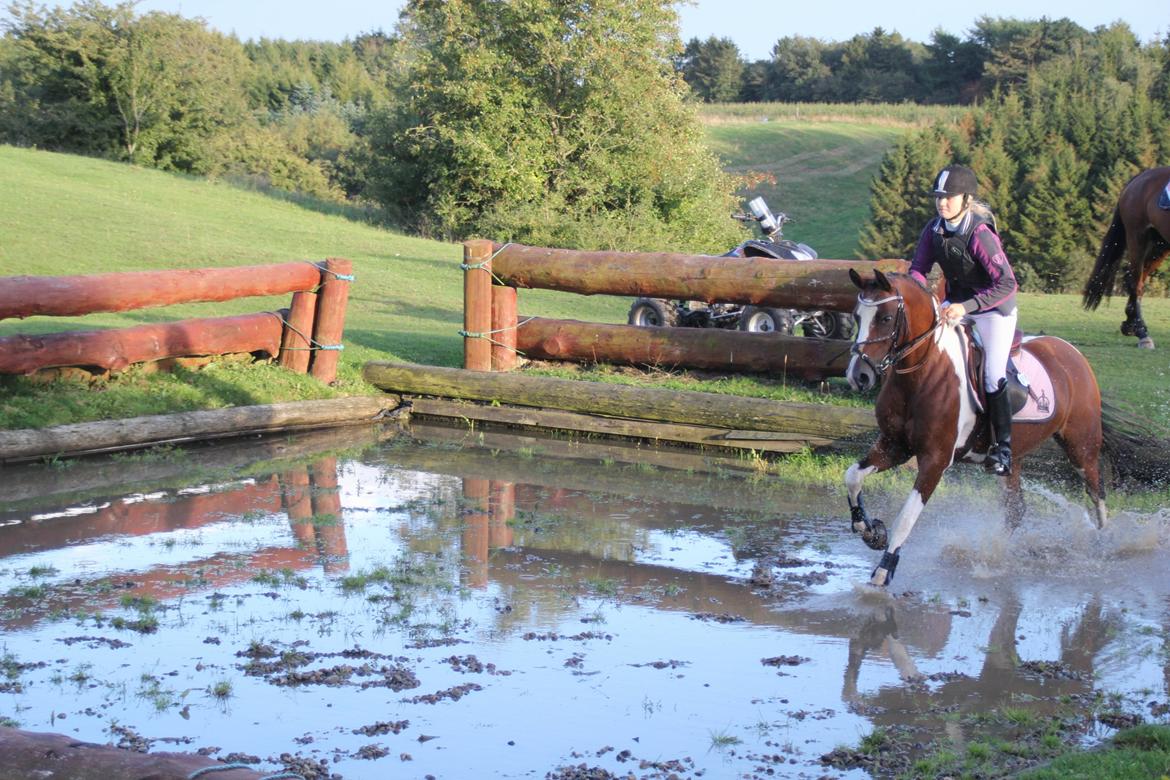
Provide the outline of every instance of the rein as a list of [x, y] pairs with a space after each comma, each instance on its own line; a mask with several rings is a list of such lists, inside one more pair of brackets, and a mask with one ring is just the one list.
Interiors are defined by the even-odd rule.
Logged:
[[[851, 352], [862, 359], [880, 376], [918, 349], [926, 339], [932, 336], [945, 322], [940, 319], [937, 304], [933, 308], [933, 323], [927, 330], [917, 336], [911, 338], [899, 347], [898, 339], [903, 329], [909, 329], [904, 298], [899, 291], [894, 295], [874, 301], [865, 300], [859, 292], [858, 299], [859, 305], [876, 306], [892, 301], [897, 301], [898, 306], [894, 326], [888, 335], [878, 338], [856, 341], [851, 348]], [[890, 346], [885, 357], [876, 365], [868, 356], [861, 352], [860, 347], [870, 344], [886, 342], [890, 342]], [[911, 373], [921, 368], [929, 357], [927, 353], [913, 367], [894, 369], [897, 374]]]

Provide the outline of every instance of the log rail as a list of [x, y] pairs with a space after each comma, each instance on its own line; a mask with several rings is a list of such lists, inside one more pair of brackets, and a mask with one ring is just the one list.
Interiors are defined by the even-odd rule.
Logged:
[[330, 258], [321, 263], [302, 262], [225, 268], [187, 269], [64, 276], [16, 276], [0, 279], [0, 320], [36, 316], [65, 317], [104, 312], [118, 312], [183, 303], [209, 302], [293, 293], [289, 309], [234, 317], [200, 318], [125, 328], [35, 335], [21, 334], [0, 338], [0, 374], [30, 374], [44, 369], [75, 366], [117, 370], [134, 363], [175, 358], [252, 352], [278, 358], [282, 366], [310, 375], [327, 384], [335, 381], [352, 265], [348, 259]]

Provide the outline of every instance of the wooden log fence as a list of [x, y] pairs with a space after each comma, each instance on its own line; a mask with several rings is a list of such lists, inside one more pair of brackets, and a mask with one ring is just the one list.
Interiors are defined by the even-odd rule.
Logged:
[[[815, 379], [844, 374], [841, 343], [769, 334], [735, 334], [728, 332], [706, 338], [694, 335], [695, 328], [661, 328], [651, 336], [633, 334], [648, 328], [567, 321], [548, 322], [518, 316], [515, 288], [539, 288], [589, 295], [597, 294], [728, 303], [807, 310], [851, 311], [856, 299], [856, 289], [848, 278], [848, 270], [905, 272], [908, 262], [897, 259], [784, 261], [767, 258], [738, 258], [680, 254], [564, 250], [476, 240], [464, 243], [464, 367], [480, 371], [509, 371], [517, 365], [517, 353], [558, 359], [709, 368], [734, 368]], [[766, 338], [766, 346], [745, 346]]]
[[350, 282], [353, 278], [351, 260], [331, 257], [321, 263], [302, 262], [225, 268], [191, 269], [64, 276], [17, 276], [0, 279], [0, 319], [46, 316], [68, 317], [103, 312], [118, 312], [183, 303], [209, 302], [293, 293], [290, 309], [232, 317], [200, 318], [125, 328], [35, 335], [22, 334], [0, 338], [0, 374], [28, 374], [45, 369], [71, 366], [118, 370], [135, 363], [173, 358], [249, 353], [278, 357], [280, 364], [329, 384], [335, 381]]

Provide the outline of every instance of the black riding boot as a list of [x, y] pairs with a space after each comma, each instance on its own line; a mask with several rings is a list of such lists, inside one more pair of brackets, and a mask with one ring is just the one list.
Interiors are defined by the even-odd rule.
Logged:
[[1001, 379], [998, 388], [994, 391], [987, 393], [987, 409], [991, 424], [994, 442], [988, 450], [987, 469], [999, 476], [1005, 476], [1011, 472], [1011, 440], [1012, 412], [1010, 399], [1007, 392], [1007, 379]]

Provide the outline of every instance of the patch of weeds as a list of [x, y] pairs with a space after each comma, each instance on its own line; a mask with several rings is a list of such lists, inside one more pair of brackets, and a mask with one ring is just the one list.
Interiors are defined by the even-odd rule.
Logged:
[[7, 592], [9, 596], [15, 598], [23, 598], [31, 600], [38, 600], [42, 599], [48, 595], [49, 591], [48, 587], [41, 585], [19, 585], [12, 588]]
[[229, 680], [220, 680], [213, 684], [209, 690], [210, 695], [216, 699], [222, 701], [229, 699], [233, 694], [233, 683]]
[[595, 595], [606, 598], [616, 598], [620, 591], [621, 581], [611, 578], [601, 578], [591, 577], [586, 579], [584, 583], [589, 592]]
[[338, 515], [327, 513], [315, 513], [309, 518], [308, 522], [312, 524], [315, 528], [322, 528], [335, 527], [341, 524], [341, 519]]
[[52, 576], [58, 573], [58, 569], [52, 566], [34, 566], [29, 569], [27, 573], [30, 578], [39, 578]]
[[176, 705], [178, 701], [175, 691], [164, 687], [158, 677], [145, 673], [140, 678], [141, 685], [136, 694], [139, 698], [151, 702], [157, 712], [162, 712]]
[[710, 750], [721, 750], [743, 743], [740, 738], [725, 731], [716, 732], [711, 730], [710, 735]]
[[109, 455], [110, 460], [115, 463], [127, 463], [132, 464], [174, 462], [186, 459], [189, 455], [183, 448], [168, 444], [131, 452], [119, 452]]

